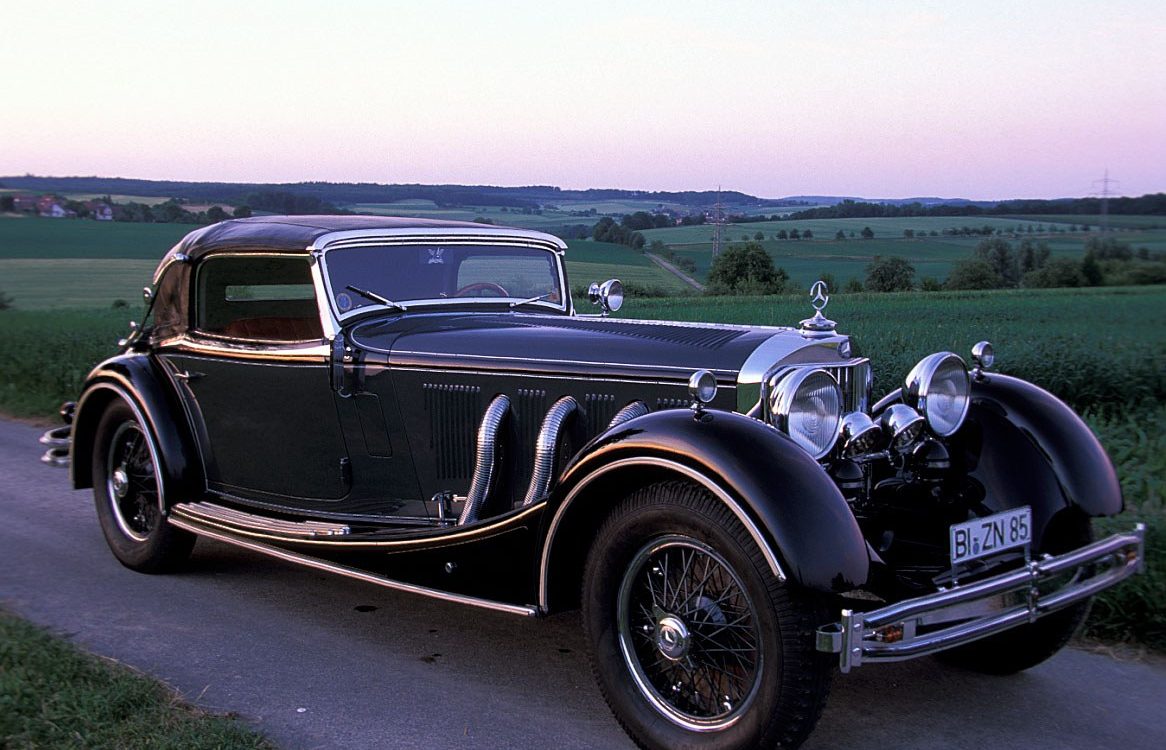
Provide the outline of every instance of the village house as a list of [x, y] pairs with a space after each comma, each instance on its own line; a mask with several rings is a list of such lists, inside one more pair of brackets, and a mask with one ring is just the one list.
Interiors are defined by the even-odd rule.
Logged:
[[113, 221], [113, 211], [110, 205], [102, 201], [86, 201], [83, 205], [89, 212], [90, 217], [98, 221]]
[[47, 195], [41, 197], [37, 202], [37, 211], [40, 216], [54, 218], [62, 218], [67, 217], [70, 213], [63, 207], [58, 199], [51, 195]]

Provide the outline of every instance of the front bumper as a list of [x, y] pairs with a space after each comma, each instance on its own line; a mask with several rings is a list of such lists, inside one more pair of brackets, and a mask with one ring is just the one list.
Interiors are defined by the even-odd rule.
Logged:
[[[841, 620], [817, 630], [817, 650], [838, 655], [842, 673], [869, 662], [899, 661], [936, 653], [1035, 621], [1041, 617], [1084, 600], [1142, 570], [1145, 526], [1138, 523], [1132, 533], [1118, 534], [1058, 556], [1046, 556], [1015, 571], [864, 612], [842, 609]], [[1040, 585], [1074, 570], [1079, 572], [1063, 584], [1045, 592]]]

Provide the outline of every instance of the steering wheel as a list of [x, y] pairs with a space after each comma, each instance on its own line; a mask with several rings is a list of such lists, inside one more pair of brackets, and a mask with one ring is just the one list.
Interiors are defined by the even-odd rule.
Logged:
[[473, 293], [489, 289], [498, 292], [500, 296], [505, 297], [511, 296], [507, 290], [499, 284], [492, 282], [474, 282], [466, 285], [458, 289], [454, 294], [455, 297], [467, 296]]

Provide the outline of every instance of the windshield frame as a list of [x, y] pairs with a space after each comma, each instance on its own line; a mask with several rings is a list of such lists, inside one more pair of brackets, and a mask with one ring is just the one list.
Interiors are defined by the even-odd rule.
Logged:
[[352, 320], [372, 313], [399, 312], [423, 307], [431, 310], [436, 307], [466, 308], [507, 306], [524, 298], [490, 297], [392, 299], [399, 307], [373, 303], [344, 312], [338, 309], [327, 266], [330, 251], [358, 247], [374, 247], [413, 246], [436, 243], [448, 246], [489, 246], [525, 248], [546, 251], [551, 255], [561, 292], [561, 302], [533, 301], [514, 309], [531, 308], [543, 313], [573, 314], [573, 307], [563, 258], [566, 246], [559, 238], [539, 232], [508, 228], [484, 228], [446, 228], [395, 230], [354, 230], [330, 233], [321, 237], [308, 249], [314, 259], [313, 270], [317, 275], [317, 283], [324, 293], [324, 301], [335, 330]]

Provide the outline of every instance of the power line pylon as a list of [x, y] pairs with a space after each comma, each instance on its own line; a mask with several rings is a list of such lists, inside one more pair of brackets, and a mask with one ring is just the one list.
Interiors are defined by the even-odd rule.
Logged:
[[714, 222], [714, 231], [712, 255], [714, 259], [719, 256], [721, 251], [724, 223], [723, 205], [721, 199], [720, 186], [718, 186], [717, 199], [714, 205], [714, 212], [713, 216]]
[[1109, 178], [1108, 170], [1106, 168], [1104, 178], [1093, 181], [1094, 193], [1098, 195], [1098, 189], [1100, 189], [1099, 196], [1101, 199], [1101, 230], [1104, 234], [1109, 231], [1108, 212], [1108, 203], [1109, 197], [1114, 194], [1109, 188], [1119, 186], [1121, 182]]

